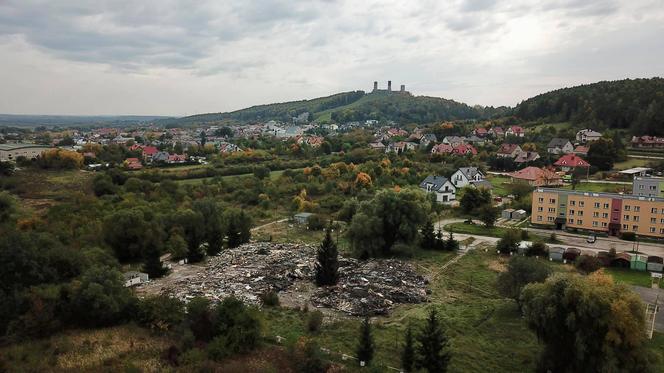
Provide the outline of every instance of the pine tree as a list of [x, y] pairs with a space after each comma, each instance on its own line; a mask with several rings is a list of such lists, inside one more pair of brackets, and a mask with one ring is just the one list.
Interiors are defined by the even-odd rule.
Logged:
[[160, 259], [160, 252], [158, 248], [153, 244], [149, 244], [145, 251], [144, 256], [143, 271], [148, 274], [149, 278], [158, 278], [163, 276], [168, 271], [167, 268], [164, 268]]
[[331, 229], [329, 226], [326, 231], [326, 235], [317, 252], [316, 275], [316, 284], [319, 286], [333, 285], [337, 283], [338, 279], [338, 252], [336, 244], [332, 239], [331, 234]]
[[412, 372], [415, 362], [415, 357], [414, 342], [412, 332], [412, 327], [409, 325], [406, 331], [405, 339], [401, 358], [402, 366], [402, 370], [406, 372]]
[[424, 249], [435, 249], [436, 241], [433, 224], [429, 218], [426, 222], [422, 228], [421, 232], [421, 236], [420, 247]]
[[452, 232], [450, 232], [448, 238], [448, 239], [445, 243], [445, 249], [449, 251], [455, 251], [459, 249], [459, 243], [458, 241], [454, 239]]
[[447, 371], [447, 367], [450, 359], [449, 342], [447, 337], [438, 321], [435, 310], [432, 309], [425, 325], [417, 339], [419, 343], [418, 351], [417, 367], [425, 369], [429, 372], [443, 373]]
[[359, 343], [357, 347], [356, 353], [359, 361], [364, 361], [367, 366], [369, 365], [373, 357], [374, 350], [373, 339], [371, 333], [371, 326], [368, 318], [365, 318], [361, 326], [360, 331], [360, 338]]
[[445, 242], [442, 231], [439, 229], [436, 234], [435, 241], [436, 239], [435, 246], [436, 250], [441, 251], [445, 250], [446, 249]]

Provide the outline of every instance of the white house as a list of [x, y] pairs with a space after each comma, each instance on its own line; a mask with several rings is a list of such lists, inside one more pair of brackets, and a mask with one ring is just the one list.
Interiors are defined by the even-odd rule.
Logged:
[[591, 129], [584, 129], [576, 133], [576, 139], [578, 142], [585, 143], [595, 141], [600, 139], [602, 135], [602, 134], [598, 132]]
[[547, 144], [547, 152], [553, 154], [568, 154], [574, 152], [574, 146], [569, 140], [561, 138], [554, 138]]
[[436, 201], [439, 203], [447, 203], [455, 200], [455, 194], [457, 189], [451, 181], [445, 177], [441, 176], [435, 176], [429, 175], [425, 180], [420, 183], [420, 188], [429, 193], [436, 193]]
[[451, 181], [456, 188], [462, 188], [471, 184], [481, 181], [485, 179], [485, 175], [476, 167], [462, 167], [457, 170], [451, 177]]

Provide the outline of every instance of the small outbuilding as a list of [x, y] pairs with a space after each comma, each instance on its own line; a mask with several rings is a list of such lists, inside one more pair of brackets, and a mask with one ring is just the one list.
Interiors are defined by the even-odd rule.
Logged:
[[581, 251], [579, 249], [575, 248], [567, 248], [564, 253], [563, 255], [563, 259], [567, 262], [573, 262], [581, 255]]
[[565, 248], [559, 247], [550, 247], [548, 251], [549, 251], [549, 260], [552, 261], [557, 261], [562, 262], [563, 260], [563, 256], [565, 252]]
[[647, 261], [648, 257], [646, 255], [636, 254], [631, 256], [630, 264], [630, 268], [634, 270], [645, 271], [646, 271], [647, 267]]
[[515, 210], [513, 209], [504, 209], [501, 214], [501, 216], [503, 219], [510, 220], [512, 219], [512, 215]]
[[148, 282], [149, 278], [148, 274], [141, 272], [134, 271], [124, 272], [123, 275], [125, 282], [125, 287], [130, 287], [139, 285]]
[[647, 270], [653, 272], [662, 272], [664, 269], [664, 258], [657, 256], [649, 256], [647, 259]]
[[632, 257], [628, 254], [623, 252], [624, 253], [620, 253], [616, 254], [616, 256], [611, 259], [610, 264], [611, 267], [622, 268], [630, 268], [631, 258]]
[[294, 220], [296, 224], [304, 225], [308, 224], [309, 218], [314, 214], [306, 212], [302, 212], [294, 215]]
[[527, 213], [525, 210], [521, 209], [517, 210], [512, 213], [512, 219], [515, 220], [521, 220], [525, 218], [526, 218]]

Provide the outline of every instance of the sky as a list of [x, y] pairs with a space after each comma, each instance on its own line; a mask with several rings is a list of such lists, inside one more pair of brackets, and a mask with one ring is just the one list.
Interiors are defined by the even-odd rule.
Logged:
[[664, 75], [664, 0], [559, 0], [545, 1], [445, 0], [365, 1], [351, 0], [221, 0], [123, 0], [105, 1], [83, 0], [0, 0], [0, 113], [27, 114], [110, 115], [131, 114], [180, 116], [234, 110], [258, 104], [313, 98], [350, 90], [371, 90], [374, 80], [383, 89], [389, 79], [395, 88], [403, 84], [414, 94], [442, 97], [474, 105], [513, 106], [526, 98], [554, 89], [599, 81]]

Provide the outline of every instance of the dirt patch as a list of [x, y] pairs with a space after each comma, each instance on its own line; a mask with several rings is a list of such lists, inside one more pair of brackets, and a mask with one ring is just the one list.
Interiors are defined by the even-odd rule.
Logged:
[[488, 263], [488, 268], [496, 272], [505, 272], [507, 271], [507, 267], [503, 261], [497, 260], [493, 260]]

